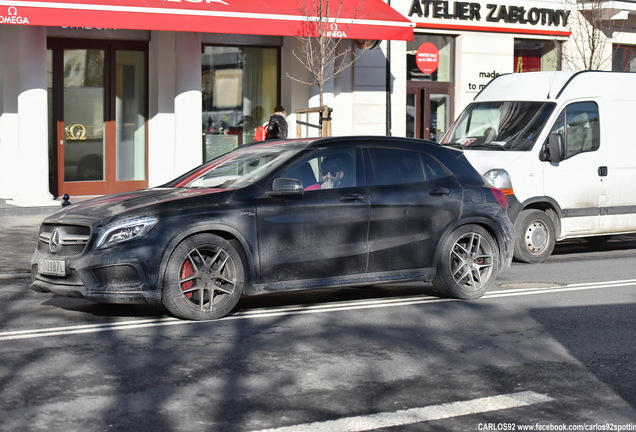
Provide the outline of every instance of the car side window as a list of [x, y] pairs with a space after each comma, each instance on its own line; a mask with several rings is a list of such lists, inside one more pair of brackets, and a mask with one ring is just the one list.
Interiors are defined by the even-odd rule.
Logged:
[[370, 148], [369, 152], [373, 174], [371, 185], [378, 185], [405, 184], [421, 182], [425, 180], [425, 176], [422, 167], [422, 163], [419, 152], [396, 149]]
[[284, 178], [292, 178], [301, 180], [304, 189], [308, 191], [314, 190], [338, 188], [351, 187], [356, 186], [356, 161], [354, 149], [338, 149], [322, 151], [315, 153], [294, 165], [282, 173], [279, 177]]
[[428, 155], [422, 154], [422, 159], [424, 163], [424, 169], [426, 180], [429, 181], [448, 176], [448, 174], [444, 168], [434, 159]]
[[580, 153], [594, 151], [598, 149], [600, 145], [599, 116], [598, 107], [596, 103], [592, 102], [579, 102], [568, 105], [560, 114], [552, 128], [550, 134], [559, 134], [563, 137], [565, 144], [565, 159], [570, 158]]

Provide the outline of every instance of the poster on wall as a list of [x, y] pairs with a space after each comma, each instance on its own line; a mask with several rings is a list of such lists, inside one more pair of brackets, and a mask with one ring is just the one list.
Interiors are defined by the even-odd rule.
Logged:
[[416, 55], [416, 63], [419, 70], [426, 74], [434, 73], [437, 69], [439, 64], [439, 52], [437, 48], [434, 44], [429, 42], [425, 42], [419, 46]]

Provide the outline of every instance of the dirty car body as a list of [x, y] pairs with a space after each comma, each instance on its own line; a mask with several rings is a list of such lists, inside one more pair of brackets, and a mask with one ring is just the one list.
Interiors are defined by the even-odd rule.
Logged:
[[[498, 274], [511, 266], [513, 233], [502, 191], [488, 186], [459, 150], [442, 147], [434, 143], [404, 138], [360, 136], [267, 142], [246, 145], [198, 167], [161, 187], [100, 197], [68, 206], [46, 218], [40, 228], [38, 245], [32, 259], [33, 290], [109, 303], [163, 303], [173, 315], [187, 319], [217, 319], [233, 311], [241, 296], [287, 290], [370, 285], [382, 283], [419, 280], [432, 283], [441, 294], [464, 299], [480, 298], [493, 284]], [[339, 178], [338, 184], [327, 183], [330, 176]]]

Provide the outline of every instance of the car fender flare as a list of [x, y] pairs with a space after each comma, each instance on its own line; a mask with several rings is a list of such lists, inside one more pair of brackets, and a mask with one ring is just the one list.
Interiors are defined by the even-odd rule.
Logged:
[[456, 229], [461, 226], [470, 225], [478, 225], [485, 229], [490, 233], [497, 244], [501, 255], [502, 244], [505, 240], [501, 237], [501, 233], [496, 227], [496, 223], [486, 218], [474, 217], [455, 221], [447, 226], [436, 247], [434, 262], [434, 266], [436, 267], [440, 259], [442, 246], [446, 238]]
[[247, 270], [247, 276], [246, 285], [249, 286], [255, 279], [255, 268], [260, 265], [258, 261], [258, 255], [254, 254], [244, 236], [234, 227], [230, 225], [215, 223], [202, 222], [189, 226], [187, 229], [180, 231], [174, 236], [170, 240], [166, 246], [161, 261], [161, 270], [158, 277], [157, 286], [159, 287], [163, 286], [165, 275], [165, 269], [170, 258], [177, 245], [186, 239], [194, 235], [201, 233], [210, 233], [219, 235], [224, 238], [229, 239], [234, 239], [241, 245], [239, 252], [246, 261], [244, 266]]

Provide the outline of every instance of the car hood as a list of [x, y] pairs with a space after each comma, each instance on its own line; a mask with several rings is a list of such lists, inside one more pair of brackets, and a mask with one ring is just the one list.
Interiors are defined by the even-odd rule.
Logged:
[[65, 219], [75, 219], [95, 220], [112, 218], [124, 213], [140, 214], [144, 208], [148, 208], [148, 215], [156, 211], [149, 208], [167, 202], [192, 198], [196, 199], [206, 195], [217, 194], [227, 189], [194, 189], [172, 188], [154, 188], [103, 196], [85, 201], [81, 201], [65, 207], [52, 215], [48, 218], [61, 221]]

